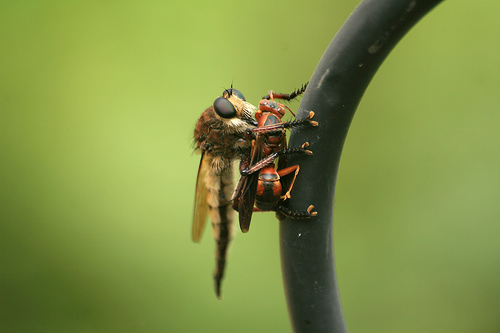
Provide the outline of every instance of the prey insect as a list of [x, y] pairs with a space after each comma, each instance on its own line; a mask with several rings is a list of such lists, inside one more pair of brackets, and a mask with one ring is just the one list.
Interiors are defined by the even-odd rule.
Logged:
[[[247, 135], [252, 142], [251, 154], [242, 156], [240, 167], [241, 177], [233, 196], [233, 208], [239, 212], [239, 221], [242, 232], [248, 232], [253, 211], [275, 211], [280, 214], [297, 219], [309, 218], [316, 215], [311, 204], [305, 211], [291, 211], [284, 202], [291, 197], [291, 192], [300, 168], [296, 165], [287, 166], [287, 155], [297, 153], [309, 155], [313, 153], [306, 149], [309, 145], [306, 141], [301, 147], [288, 149], [285, 129], [305, 125], [318, 126], [317, 122], [312, 120], [314, 112], [310, 111], [308, 119], [285, 122], [281, 120], [287, 110], [295, 116], [289, 108], [273, 100], [275, 99], [291, 100], [305, 91], [305, 86], [291, 94], [276, 94], [271, 91], [259, 102], [259, 109], [255, 112], [255, 117], [258, 123], [256, 128], [247, 130]], [[274, 163], [278, 158], [278, 165], [277, 170]]]
[[257, 124], [254, 118], [256, 107], [246, 101], [242, 93], [232, 87], [223, 91], [222, 96], [215, 99], [213, 105], [205, 110], [198, 120], [194, 132], [194, 137], [197, 149], [201, 150], [201, 158], [197, 177], [194, 210], [192, 226], [192, 239], [196, 242], [200, 241], [208, 212], [211, 218], [213, 236], [216, 242], [216, 264], [214, 275], [215, 292], [217, 297], [221, 299], [221, 282], [224, 275], [228, 247], [233, 235], [234, 217], [234, 212], [231, 207], [231, 198], [234, 187], [232, 162], [240, 156], [247, 155], [251, 152], [251, 141], [246, 134], [247, 130], [253, 129]]

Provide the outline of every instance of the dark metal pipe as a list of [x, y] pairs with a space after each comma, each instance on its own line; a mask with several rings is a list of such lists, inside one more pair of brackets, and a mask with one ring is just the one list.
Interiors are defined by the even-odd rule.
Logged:
[[308, 157], [289, 157], [289, 165], [300, 164], [300, 172], [293, 190], [289, 209], [303, 211], [312, 203], [319, 215], [309, 220], [293, 220], [285, 217], [280, 223], [280, 243], [284, 284], [292, 326], [295, 332], [347, 332], [342, 312], [335, 273], [333, 249], [333, 224], [334, 190], [342, 149], [352, 118], [365, 90], [381, 64], [400, 39], [427, 13], [441, 0], [365, 0], [357, 7], [338, 32], [326, 50], [312, 76], [299, 108], [297, 119], [306, 118], [310, 109], [315, 112], [314, 120], [319, 122], [318, 128], [302, 127], [292, 131], [288, 147], [298, 147], [307, 141], [315, 155]]

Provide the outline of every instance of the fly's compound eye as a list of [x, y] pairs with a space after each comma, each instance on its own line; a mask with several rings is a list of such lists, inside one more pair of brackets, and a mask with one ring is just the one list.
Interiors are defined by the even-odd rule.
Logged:
[[230, 88], [231, 89], [227, 89], [223, 92], [223, 96], [228, 96], [234, 95], [244, 101], [246, 101], [245, 97], [244, 96], [240, 91], [236, 89]]
[[228, 100], [222, 97], [218, 97], [214, 102], [213, 106], [215, 111], [220, 117], [228, 119], [230, 118], [234, 118], [236, 115], [236, 111], [232, 103]]

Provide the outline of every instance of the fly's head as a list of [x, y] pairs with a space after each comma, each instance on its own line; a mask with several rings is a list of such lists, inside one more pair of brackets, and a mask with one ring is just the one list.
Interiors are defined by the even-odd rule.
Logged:
[[256, 107], [246, 101], [244, 95], [239, 91], [232, 88], [224, 90], [223, 94], [214, 101], [213, 105], [213, 109], [224, 125], [227, 132], [243, 132], [247, 129], [256, 125], [256, 122], [254, 118]]

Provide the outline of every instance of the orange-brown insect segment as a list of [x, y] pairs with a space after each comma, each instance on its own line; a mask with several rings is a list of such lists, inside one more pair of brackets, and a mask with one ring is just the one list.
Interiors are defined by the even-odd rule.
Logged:
[[[284, 104], [278, 103], [273, 100], [274, 95], [274, 91], [269, 91], [269, 99], [263, 98], [259, 103], [259, 109], [255, 115], [257, 122], [264, 112], [269, 112], [275, 115], [280, 119], [285, 115], [285, 109], [288, 110], [295, 118], [295, 114]], [[278, 96], [284, 96], [282, 93]]]
[[[276, 151], [286, 148], [286, 141], [283, 140], [285, 133], [285, 129], [284, 129], [267, 132], [264, 132], [261, 134], [262, 138], [262, 145], [263, 155], [267, 156]], [[276, 125], [282, 123], [280, 118], [275, 115], [276, 114], [266, 112], [260, 118], [258, 122], [258, 127], [266, 127]]]
[[270, 166], [267, 166], [262, 169], [259, 174], [259, 178], [257, 188], [256, 197], [256, 201], [255, 203], [257, 208], [264, 211], [273, 210], [276, 206], [281, 196], [282, 188], [279, 174], [275, 169], [274, 165]]
[[259, 104], [259, 111], [257, 111], [256, 116], [257, 122], [259, 119], [257, 118], [258, 114], [262, 114], [262, 112], [270, 112], [274, 114], [281, 119], [284, 116], [285, 112], [285, 108], [288, 109], [285, 105], [276, 102], [271, 100], [261, 100]]

